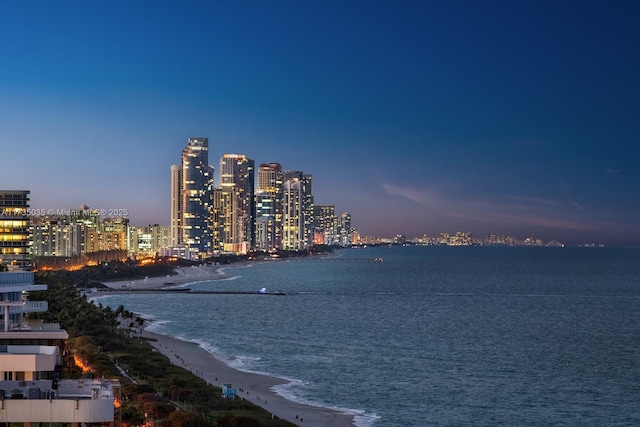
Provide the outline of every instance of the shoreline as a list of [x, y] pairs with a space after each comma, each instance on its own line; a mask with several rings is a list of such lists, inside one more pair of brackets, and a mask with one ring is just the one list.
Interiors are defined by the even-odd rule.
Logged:
[[355, 426], [355, 413], [348, 413], [333, 409], [302, 403], [287, 399], [274, 390], [275, 387], [290, 384], [289, 380], [269, 375], [242, 371], [228, 365], [196, 343], [179, 339], [171, 336], [143, 330], [142, 335], [156, 349], [169, 358], [170, 362], [187, 370], [211, 384], [218, 387], [230, 383], [237, 391], [238, 398], [244, 399], [264, 409], [275, 416], [300, 426], [324, 427], [322, 426], [351, 427]]
[[[182, 367], [203, 379], [212, 385], [219, 387], [229, 382], [237, 391], [239, 398], [245, 399], [269, 412], [275, 416], [300, 426], [325, 427], [323, 426], [350, 427], [356, 426], [355, 417], [359, 414], [350, 412], [303, 403], [291, 400], [278, 393], [274, 388], [291, 384], [290, 380], [270, 375], [243, 371], [232, 367], [197, 343], [144, 329], [142, 335], [155, 348], [168, 358], [172, 364]], [[229, 267], [244, 267], [247, 263], [240, 263], [230, 265], [198, 266], [176, 269], [177, 275], [162, 277], [154, 277], [130, 281], [104, 282], [104, 285], [112, 289], [124, 292], [128, 290], [157, 290], [182, 287], [196, 282], [223, 280], [233, 276], [224, 273], [221, 269]], [[90, 298], [97, 298], [109, 295], [109, 293], [96, 291], [86, 295]]]
[[[198, 266], [173, 269], [178, 274], [159, 277], [148, 277], [144, 279], [115, 281], [108, 281], [102, 282], [105, 286], [115, 290], [125, 290], [129, 289], [148, 290], [163, 289], [175, 287], [181, 287], [189, 284], [208, 281], [223, 280], [231, 276], [225, 274], [222, 269], [230, 265], [216, 265], [214, 266]], [[101, 295], [100, 290], [91, 293], [91, 297]], [[242, 266], [243, 262], [236, 265]]]

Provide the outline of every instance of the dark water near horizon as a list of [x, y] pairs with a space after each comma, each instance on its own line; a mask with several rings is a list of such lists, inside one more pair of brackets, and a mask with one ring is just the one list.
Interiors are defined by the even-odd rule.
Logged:
[[[195, 290], [283, 290], [287, 296], [235, 295], [115, 295], [97, 299], [114, 307], [123, 304], [127, 309], [158, 320], [152, 330], [197, 342], [241, 369], [263, 372], [291, 379], [292, 383], [278, 391], [294, 399], [356, 412], [358, 425], [388, 426], [527, 425], [627, 426], [640, 425], [640, 249], [593, 248], [395, 247], [343, 250], [335, 261], [313, 260], [270, 262], [225, 270], [234, 279], [188, 285]], [[385, 258], [383, 263], [373, 263], [375, 257]], [[341, 261], [354, 258], [372, 261]]]

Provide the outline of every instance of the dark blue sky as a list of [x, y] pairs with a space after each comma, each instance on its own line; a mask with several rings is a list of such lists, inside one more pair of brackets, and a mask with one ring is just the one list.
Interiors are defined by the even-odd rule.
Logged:
[[601, 242], [613, 245], [640, 245], [640, 169], [636, 166], [640, 128], [640, 27], [638, 2], [538, 1], [330, 2], [326, 1], [148, 2], [130, 0], [101, 2], [0, 2], [0, 189], [31, 189], [33, 208], [128, 208], [133, 225], [169, 222], [170, 164], [176, 164], [189, 136], [207, 136], [210, 142], [210, 162], [217, 168], [222, 153], [243, 153], [259, 163], [277, 161], [285, 168], [313, 174], [316, 204], [335, 204], [337, 212], [349, 211], [361, 234], [391, 236], [401, 232], [409, 237], [459, 231], [541, 237], [571, 244]]

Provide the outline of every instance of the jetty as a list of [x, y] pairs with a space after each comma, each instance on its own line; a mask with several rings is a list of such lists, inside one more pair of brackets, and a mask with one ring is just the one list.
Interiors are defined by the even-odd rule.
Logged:
[[163, 289], [126, 288], [103, 288], [95, 290], [96, 293], [114, 294], [121, 293], [153, 293], [157, 294], [162, 293], [185, 294], [201, 295], [202, 294], [233, 295], [269, 295], [278, 296], [287, 295], [283, 292], [279, 291], [266, 292], [256, 291], [213, 291], [193, 290], [189, 288]]
[[281, 258], [277, 260], [284, 261], [291, 261], [322, 262], [381, 262], [383, 258], [342, 258], [338, 257], [334, 258], [325, 258], [295, 257], [290, 258]]

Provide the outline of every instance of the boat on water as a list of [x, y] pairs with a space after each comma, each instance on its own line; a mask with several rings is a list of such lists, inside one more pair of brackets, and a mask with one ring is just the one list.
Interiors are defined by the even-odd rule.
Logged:
[[383, 262], [383, 258], [376, 258], [375, 257], [374, 262]]

